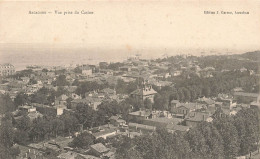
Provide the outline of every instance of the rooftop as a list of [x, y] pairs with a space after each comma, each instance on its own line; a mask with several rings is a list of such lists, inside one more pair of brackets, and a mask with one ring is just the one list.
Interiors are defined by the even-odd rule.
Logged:
[[104, 136], [102, 135], [110, 134], [117, 131], [115, 130], [117, 129], [112, 128], [110, 129], [101, 130], [100, 132], [95, 133], [91, 134], [97, 138]]
[[154, 130], [157, 128], [155, 126], [143, 125], [145, 124], [131, 123], [130, 121], [129, 126], [130, 127], [134, 127], [141, 128], [149, 130]]
[[151, 115], [151, 112], [149, 111], [144, 111], [138, 110], [140, 111], [137, 111], [129, 113], [130, 115], [141, 116], [147, 116]]
[[257, 98], [260, 94], [258, 93], [254, 93], [240, 92], [234, 92], [234, 95], [237, 96], [242, 96], [249, 97], [253, 97]]
[[98, 144], [91, 145], [90, 147], [95, 150], [99, 152], [100, 153], [104, 153], [109, 151], [110, 150], [101, 143], [96, 143]]

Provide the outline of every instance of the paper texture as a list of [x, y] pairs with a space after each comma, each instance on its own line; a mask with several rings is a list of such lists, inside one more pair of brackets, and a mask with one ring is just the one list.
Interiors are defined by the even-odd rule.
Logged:
[[[56, 59], [63, 55], [70, 57], [72, 53], [77, 53], [84, 58], [76, 58], [71, 61], [78, 61], [85, 59], [96, 59], [112, 61], [120, 60], [132, 54], [140, 53], [145, 57], [157, 58], [165, 54], [171, 55], [182, 54], [192, 54], [196, 55], [205, 54], [217, 54], [238, 53], [259, 50], [260, 46], [260, 1], [243, 1], [238, 1], [168, 1], [54, 1], [0, 1], [0, 50], [1, 64], [5, 61], [15, 63], [22, 58], [15, 59], [25, 54], [37, 55], [35, 54], [49, 54], [50, 59]], [[44, 61], [51, 64], [58, 61], [45, 59], [43, 55], [39, 55], [41, 59], [31, 60], [30, 63]], [[24, 63], [29, 62], [26, 59]]]

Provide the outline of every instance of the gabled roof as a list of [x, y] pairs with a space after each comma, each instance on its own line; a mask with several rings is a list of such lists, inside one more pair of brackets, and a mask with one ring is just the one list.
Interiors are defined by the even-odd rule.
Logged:
[[177, 103], [177, 108], [184, 107], [187, 109], [193, 110], [196, 109], [202, 108], [202, 105], [201, 104], [188, 102], [189, 103]]
[[144, 129], [150, 130], [154, 130], [157, 128], [155, 126], [143, 125], [145, 124], [131, 123], [131, 121], [128, 125], [130, 126], [128, 127], [134, 127]]
[[91, 145], [90, 147], [100, 153], [104, 153], [109, 151], [110, 150], [101, 143], [96, 143], [98, 144]]
[[203, 102], [204, 102], [209, 105], [216, 103], [215, 102], [215, 101], [209, 98], [203, 97], [204, 98], [199, 98], [198, 101]]
[[102, 131], [95, 133], [91, 134], [95, 137], [98, 138], [104, 136], [102, 135], [110, 134], [117, 131], [115, 130], [117, 129], [110, 128], [112, 129], [106, 129]]
[[129, 113], [130, 115], [141, 116], [146, 116], [146, 117], [152, 114], [151, 113], [150, 111], [143, 111], [139, 110], [141, 111], [137, 111]]
[[189, 113], [195, 115], [186, 119], [186, 120], [191, 121], [197, 121], [195, 122], [203, 121], [207, 121], [205, 120], [209, 117], [209, 113], [205, 112], [193, 112]]

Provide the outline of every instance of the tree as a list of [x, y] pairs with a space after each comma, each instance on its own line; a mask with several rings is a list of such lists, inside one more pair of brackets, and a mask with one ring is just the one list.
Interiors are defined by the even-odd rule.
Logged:
[[148, 109], [152, 110], [152, 103], [150, 99], [148, 98], [147, 97], [144, 101], [144, 106], [147, 110]]
[[57, 137], [57, 135], [61, 133], [62, 131], [63, 133], [64, 127], [64, 122], [58, 118], [54, 118], [56, 119], [51, 120], [50, 125], [51, 123], [53, 133], [55, 134], [55, 137]]
[[250, 109], [244, 109], [240, 110], [234, 118], [234, 120], [233, 122], [235, 127], [238, 132], [238, 134], [240, 141], [240, 149], [239, 154], [243, 155], [247, 154], [252, 151], [255, 151], [257, 148], [256, 143], [260, 142], [259, 141], [259, 136], [260, 132], [259, 127], [259, 109], [254, 109], [248, 108]]
[[20, 153], [21, 152], [18, 146], [14, 146], [10, 148], [10, 155], [14, 158], [16, 158]]
[[3, 94], [5, 95], [0, 95], [0, 114], [3, 114], [7, 112], [11, 112], [15, 110], [16, 110], [16, 108], [12, 100], [8, 94]]
[[191, 129], [186, 135], [185, 133], [185, 138], [189, 143], [191, 151], [191, 156], [193, 156], [195, 158], [210, 158], [210, 154], [208, 153], [210, 149], [206, 142], [207, 142], [203, 135], [201, 133], [198, 129]]
[[118, 79], [117, 81], [116, 88], [116, 92], [120, 94], [129, 94], [135, 90], [137, 89], [137, 81], [131, 82], [127, 83], [129, 82], [125, 82], [121, 79]]
[[14, 142], [19, 144], [24, 145], [28, 144], [28, 143], [30, 139], [29, 138], [29, 133], [26, 131], [17, 129], [19, 130], [15, 131], [14, 138]]
[[210, 95], [210, 87], [208, 86], [204, 86], [203, 90], [202, 88], [202, 93], [205, 97], [209, 97]]
[[49, 121], [45, 118], [38, 118], [33, 121], [33, 123], [32, 128], [29, 133], [29, 138], [30, 136], [31, 140], [35, 141], [39, 141], [46, 138], [47, 137], [49, 137], [50, 133], [51, 135], [53, 128], [52, 130], [52, 126]]
[[161, 157], [156, 154], [157, 150], [156, 149], [159, 144], [158, 141], [156, 144], [156, 139], [152, 136], [144, 135], [146, 136], [141, 136], [134, 139], [135, 148], [140, 154], [143, 158], [147, 159], [151, 159], [155, 158], [154, 159], [158, 156], [159, 157]]
[[52, 94], [53, 90], [43, 87], [42, 88], [38, 90], [35, 94], [32, 95], [32, 102], [35, 103], [46, 104], [50, 104], [50, 102], [53, 102], [54, 98], [55, 97], [51, 98], [50, 97]]
[[183, 159], [187, 158], [191, 158], [190, 155], [190, 149], [189, 142], [185, 139], [183, 134], [179, 133], [175, 133], [173, 136], [173, 139], [171, 140], [173, 149], [174, 151], [174, 153], [177, 159], [181, 158]]
[[206, 142], [209, 147], [209, 152], [210, 158], [214, 158], [218, 159], [220, 158], [224, 158], [224, 148], [223, 146], [224, 142], [221, 135], [220, 134], [216, 128], [211, 123], [203, 122], [199, 124], [195, 129], [198, 129], [203, 136]]
[[71, 134], [71, 131], [76, 131], [77, 127], [77, 126], [79, 123], [78, 119], [73, 115], [69, 113], [65, 113], [61, 115], [60, 118], [64, 123], [64, 130], [70, 134]]
[[14, 132], [14, 128], [13, 128], [11, 120], [6, 120], [8, 121], [2, 121], [0, 127], [0, 141], [2, 142], [0, 142], [4, 147], [8, 149], [12, 147], [13, 146]]
[[184, 101], [185, 100], [185, 96], [183, 91], [184, 90], [180, 89], [178, 91], [178, 97], [180, 101]]
[[30, 79], [28, 84], [31, 85], [37, 84], [38, 83], [37, 80], [36, 80], [33, 78]]
[[95, 139], [93, 135], [92, 135], [87, 132], [83, 132], [85, 133], [82, 133], [75, 138], [73, 140], [70, 144], [69, 142], [69, 146], [76, 148], [81, 148], [85, 149], [89, 147], [90, 145], [94, 144], [94, 139]]
[[96, 90], [102, 89], [106, 87], [107, 86], [103, 85], [98, 84], [95, 80], [94, 82], [90, 81], [88, 81], [80, 83], [75, 92], [77, 93], [75, 94], [82, 95], [80, 96], [85, 97], [85, 93], [88, 92]]
[[66, 76], [64, 75], [59, 75], [58, 77], [53, 83], [54, 86], [66, 86], [70, 83], [66, 80]]
[[186, 88], [183, 88], [184, 97], [184, 101], [189, 102], [191, 99], [191, 95], [190, 91]]
[[82, 72], [82, 70], [80, 66], [76, 67], [73, 71], [76, 73], [81, 74]]
[[3, 159], [16, 159], [19, 154], [20, 154], [20, 150], [19, 147], [15, 146], [15, 147], [8, 148], [4, 146], [0, 143], [0, 158]]
[[16, 107], [19, 106], [27, 104], [31, 103], [30, 102], [29, 96], [23, 92], [21, 92], [17, 94], [14, 100], [14, 103]]
[[97, 116], [96, 112], [90, 107], [87, 105], [85, 105], [81, 103], [79, 103], [76, 107], [75, 116], [78, 120], [81, 125], [82, 123], [84, 127], [88, 128], [92, 128], [97, 121], [97, 119], [96, 121]]
[[102, 143], [104, 146], [106, 144], [106, 140], [103, 138], [101, 137], [94, 140], [95, 145], [97, 143]]
[[73, 98], [70, 97], [66, 99], [66, 105], [68, 109], [71, 109], [71, 101], [73, 101]]
[[16, 127], [20, 130], [27, 131], [32, 127], [32, 123], [29, 117], [25, 115], [17, 122]]
[[55, 97], [58, 97], [64, 94], [66, 94], [64, 95], [68, 94], [68, 90], [63, 87], [59, 86], [58, 85], [57, 91], [55, 93]]
[[228, 118], [222, 118], [214, 120], [214, 125], [217, 129], [222, 137], [224, 142], [224, 152], [225, 158], [233, 158], [237, 156], [239, 151], [239, 144], [238, 133], [235, 126], [233, 124], [230, 120], [232, 119]]
[[98, 106], [97, 117], [96, 124], [98, 125], [102, 125], [107, 123], [109, 118], [112, 116], [116, 115], [121, 113], [121, 108], [118, 103], [118, 102], [114, 100], [115, 101], [109, 102], [103, 102], [99, 105]]
[[156, 94], [154, 97], [154, 105], [155, 109], [162, 110], [166, 110], [168, 109], [169, 99], [169, 94], [168, 94], [165, 92], [164, 92], [160, 94]]

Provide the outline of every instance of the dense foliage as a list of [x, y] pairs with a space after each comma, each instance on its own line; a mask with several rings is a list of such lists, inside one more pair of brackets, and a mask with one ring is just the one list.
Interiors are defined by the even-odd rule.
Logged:
[[253, 109], [250, 108], [246, 109], [242, 109], [236, 116], [217, 118], [212, 123], [202, 122], [192, 129], [185, 133], [170, 133], [165, 129], [161, 128], [159, 129], [151, 135], [145, 135], [131, 139], [129, 138], [124, 139], [117, 150], [117, 158], [137, 158], [150, 159], [161, 158], [165, 159], [194, 158], [217, 158], [215, 159], [224, 158], [229, 159], [237, 156], [246, 155], [257, 150], [258, 146], [260, 130], [259, 129], [259, 109]]

